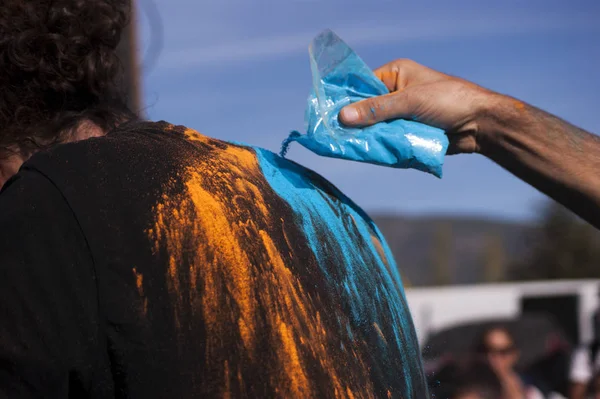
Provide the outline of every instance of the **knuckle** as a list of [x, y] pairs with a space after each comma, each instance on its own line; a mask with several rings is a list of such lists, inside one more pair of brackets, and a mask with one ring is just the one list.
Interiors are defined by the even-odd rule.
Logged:
[[369, 99], [365, 104], [364, 115], [365, 113], [365, 119], [372, 121], [376, 119], [380, 110], [381, 110], [381, 103], [379, 99], [373, 98], [374, 99]]
[[390, 104], [390, 97], [384, 95], [369, 100], [365, 105], [364, 113], [365, 115], [365, 119], [371, 122], [376, 122], [381, 121], [386, 119], [391, 109]]
[[407, 69], [415, 66], [418, 65], [416, 62], [411, 59], [406, 58], [402, 58], [397, 60], [396, 59], [395, 64], [396, 68], [403, 69]]

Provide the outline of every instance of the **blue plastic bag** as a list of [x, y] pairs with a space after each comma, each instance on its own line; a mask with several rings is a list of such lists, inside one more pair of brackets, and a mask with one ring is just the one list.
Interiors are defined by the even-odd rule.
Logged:
[[448, 145], [448, 139], [443, 131], [417, 122], [399, 119], [380, 123], [361, 129], [345, 127], [338, 122], [338, 114], [344, 106], [364, 99], [389, 93], [387, 87], [378, 79], [367, 65], [331, 30], [326, 30], [317, 36], [312, 42], [309, 48], [311, 68], [313, 79], [313, 90], [309, 97], [305, 118], [307, 134], [292, 132], [282, 145], [282, 156], [284, 156], [290, 143], [295, 141], [319, 155], [398, 168], [413, 168], [441, 177], [444, 158]]

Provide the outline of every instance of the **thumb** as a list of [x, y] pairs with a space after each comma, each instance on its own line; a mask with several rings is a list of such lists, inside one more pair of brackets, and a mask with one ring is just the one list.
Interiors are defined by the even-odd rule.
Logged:
[[339, 119], [342, 124], [352, 127], [367, 126], [383, 121], [401, 118], [411, 119], [414, 114], [414, 107], [406, 91], [400, 91], [371, 98], [354, 103], [347, 106], [342, 109], [339, 115]]

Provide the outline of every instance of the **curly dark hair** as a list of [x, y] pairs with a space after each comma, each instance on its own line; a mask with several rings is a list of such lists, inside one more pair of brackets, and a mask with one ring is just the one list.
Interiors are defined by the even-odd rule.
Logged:
[[111, 130], [119, 123], [134, 117], [126, 105], [126, 97], [121, 85], [122, 67], [116, 53], [123, 29], [128, 25], [131, 8], [130, 0], [2, 0], [2, 11], [0, 15], [0, 156], [13, 152], [28, 154], [67, 139], [83, 121], [90, 121], [105, 131]]

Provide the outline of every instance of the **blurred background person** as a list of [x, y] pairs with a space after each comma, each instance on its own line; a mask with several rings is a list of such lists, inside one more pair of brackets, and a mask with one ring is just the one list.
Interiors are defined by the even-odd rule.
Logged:
[[600, 358], [599, 354], [600, 348], [600, 319], [598, 309], [592, 317], [593, 333], [592, 341], [588, 345], [583, 345], [576, 349], [573, 353], [569, 375], [570, 388], [569, 391], [569, 399], [584, 399], [589, 397], [594, 392], [598, 392], [596, 388], [598, 379], [598, 373], [600, 369]]
[[519, 350], [511, 333], [505, 326], [494, 326], [484, 331], [478, 340], [476, 348], [477, 353], [483, 356], [488, 362], [491, 367], [496, 373], [502, 384], [503, 398], [508, 399], [536, 399], [544, 397], [538, 388], [528, 383], [525, 377], [517, 372], [515, 368], [519, 358]]

